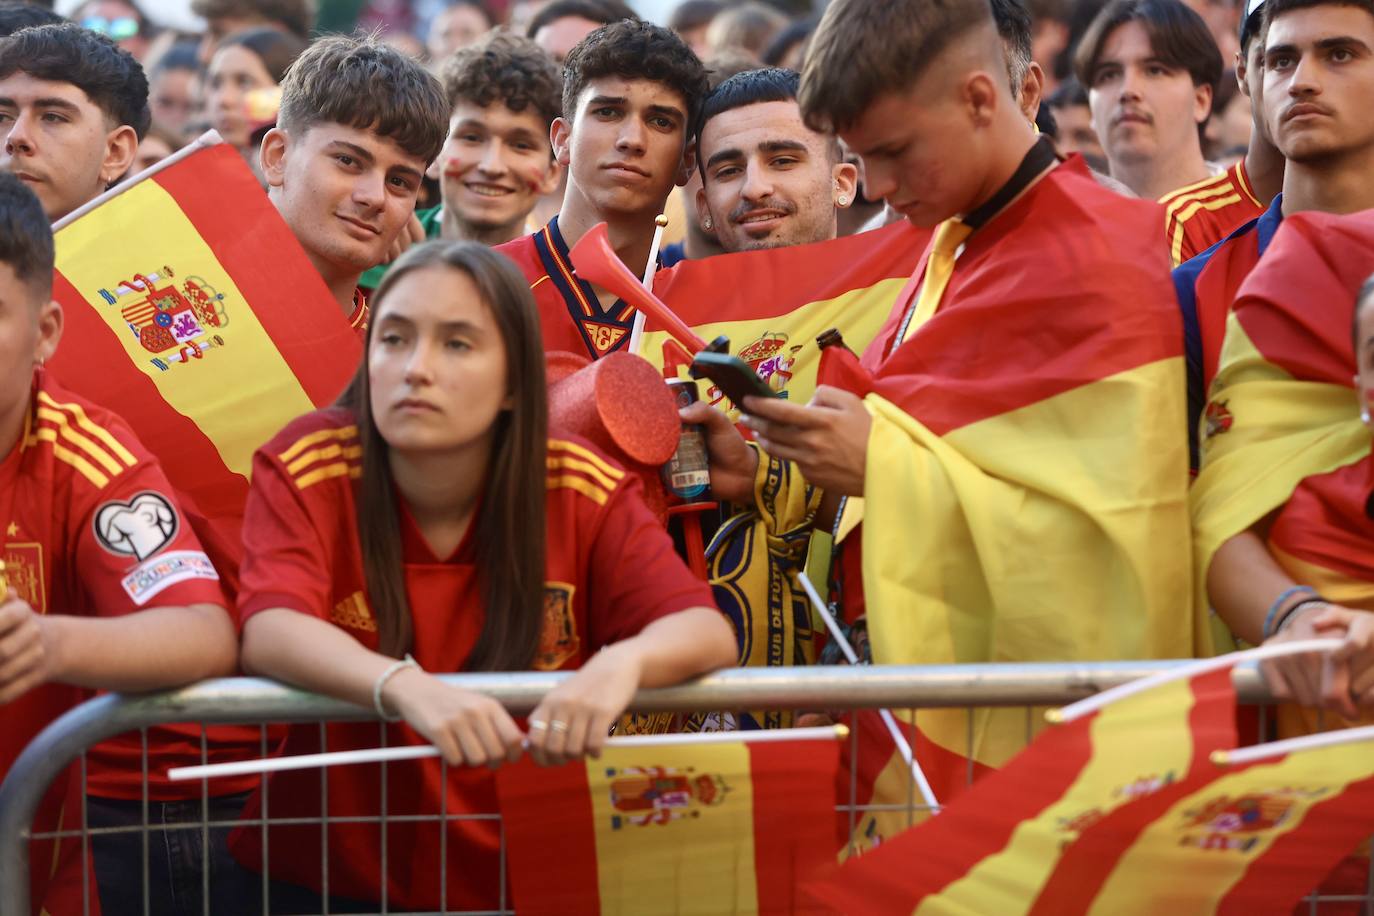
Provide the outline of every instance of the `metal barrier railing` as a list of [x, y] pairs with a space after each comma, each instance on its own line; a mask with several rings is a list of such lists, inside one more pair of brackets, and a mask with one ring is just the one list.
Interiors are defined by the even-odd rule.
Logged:
[[[639, 692], [629, 711], [651, 713], [757, 709], [820, 709], [1025, 707], [1062, 705], [1125, 682], [1184, 663], [1175, 661], [1058, 663], [905, 667], [891, 666], [732, 669], [680, 686]], [[180, 690], [139, 696], [104, 695], [71, 710], [38, 735], [14, 763], [0, 790], [0, 916], [29, 916], [29, 851], [34, 816], [49, 785], [90, 747], [115, 735], [164, 724], [192, 722], [209, 725], [331, 721], [376, 721], [371, 710], [257, 679], [237, 678], [204, 682]], [[489, 695], [518, 715], [532, 710], [548, 690], [569, 674], [531, 672], [443, 676], [448, 683]], [[1239, 665], [1232, 676], [1240, 699], [1248, 703], [1267, 703], [1271, 699], [1255, 667]]]

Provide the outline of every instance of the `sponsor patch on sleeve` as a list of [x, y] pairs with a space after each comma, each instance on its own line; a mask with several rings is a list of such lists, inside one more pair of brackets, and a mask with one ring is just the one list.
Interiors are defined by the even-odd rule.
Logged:
[[153, 558], [141, 564], [123, 578], [121, 584], [134, 603], [141, 606], [165, 589], [178, 583], [195, 579], [218, 580], [219, 576], [205, 553], [197, 551], [172, 551]]

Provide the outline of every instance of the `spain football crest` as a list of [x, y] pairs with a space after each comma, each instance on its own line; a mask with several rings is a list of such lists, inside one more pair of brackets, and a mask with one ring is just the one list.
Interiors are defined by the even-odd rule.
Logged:
[[608, 790], [612, 807], [617, 813], [611, 816], [611, 828], [617, 830], [630, 826], [665, 825], [679, 819], [700, 817], [703, 809], [721, 805], [731, 788], [720, 774], [698, 773], [691, 767], [681, 769], [670, 767], [627, 767], [622, 769], [608, 768], [606, 772], [609, 782]]
[[45, 589], [42, 545], [35, 542], [5, 542], [0, 550], [0, 557], [4, 563], [4, 577], [7, 593], [26, 602], [39, 614], [47, 613]]
[[206, 351], [224, 346], [225, 341], [218, 332], [229, 323], [223, 295], [200, 276], [185, 277], [178, 285], [171, 267], [163, 266], [160, 272], [134, 275], [133, 279], [119, 282], [112, 291], [103, 288], [98, 292], [107, 305], [117, 307], [130, 332], [150, 355], [150, 362], [162, 371], [203, 358]]
[[543, 619], [540, 640], [533, 667], [539, 670], [553, 670], [558, 668], [578, 653], [580, 646], [573, 603], [576, 586], [560, 582], [547, 582], [545, 587]]

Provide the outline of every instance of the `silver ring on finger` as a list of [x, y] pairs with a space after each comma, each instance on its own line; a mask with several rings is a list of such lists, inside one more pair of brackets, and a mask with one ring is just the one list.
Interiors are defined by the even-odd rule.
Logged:
[[549, 728], [549, 724], [542, 720], [537, 720], [531, 719], [528, 723], [531, 731], [542, 731]]
[[553, 733], [566, 733], [570, 728], [566, 722], [559, 720], [551, 720], [548, 725], [549, 730]]

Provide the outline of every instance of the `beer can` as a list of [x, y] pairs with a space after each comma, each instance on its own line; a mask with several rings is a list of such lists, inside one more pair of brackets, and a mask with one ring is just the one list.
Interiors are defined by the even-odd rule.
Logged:
[[[684, 503], [711, 502], [710, 491], [709, 464], [704, 428], [697, 424], [683, 424], [681, 436], [675, 455], [661, 468], [661, 476], [665, 486], [672, 495]], [[696, 381], [687, 379], [671, 379], [666, 382], [674, 398], [675, 406], [680, 409], [697, 402], [699, 398]]]

